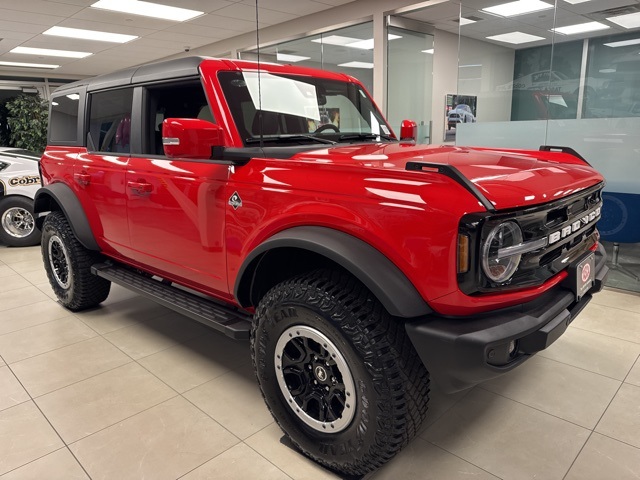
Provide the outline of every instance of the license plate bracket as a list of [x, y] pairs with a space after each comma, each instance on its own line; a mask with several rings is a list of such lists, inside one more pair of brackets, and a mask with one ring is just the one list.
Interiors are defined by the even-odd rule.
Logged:
[[576, 297], [576, 301], [578, 301], [592, 288], [595, 283], [595, 254], [592, 252], [578, 260], [569, 268], [570, 284]]

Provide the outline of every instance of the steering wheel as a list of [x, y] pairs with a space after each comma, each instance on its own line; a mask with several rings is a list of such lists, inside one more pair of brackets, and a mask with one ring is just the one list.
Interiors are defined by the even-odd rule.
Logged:
[[326, 130], [330, 129], [337, 133], [337, 132], [341, 132], [340, 131], [338, 127], [331, 123], [327, 123], [319, 126], [313, 133], [320, 133]]

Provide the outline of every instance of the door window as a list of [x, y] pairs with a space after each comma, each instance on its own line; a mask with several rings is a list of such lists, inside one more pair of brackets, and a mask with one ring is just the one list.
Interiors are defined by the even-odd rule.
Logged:
[[90, 113], [89, 136], [88, 148], [92, 151], [122, 153], [130, 153], [131, 127], [131, 117], [133, 89], [128, 88], [92, 94], [90, 102]]

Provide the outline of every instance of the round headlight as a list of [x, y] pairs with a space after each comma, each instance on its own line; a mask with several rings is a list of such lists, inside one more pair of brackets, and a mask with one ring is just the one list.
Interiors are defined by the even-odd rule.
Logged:
[[522, 232], [518, 225], [514, 222], [509, 221], [501, 224], [493, 228], [489, 233], [483, 246], [482, 255], [482, 264], [484, 272], [490, 280], [496, 283], [503, 283], [509, 280], [516, 270], [520, 262], [521, 254], [512, 255], [508, 255], [504, 252], [498, 253], [503, 249], [520, 244], [523, 240]]

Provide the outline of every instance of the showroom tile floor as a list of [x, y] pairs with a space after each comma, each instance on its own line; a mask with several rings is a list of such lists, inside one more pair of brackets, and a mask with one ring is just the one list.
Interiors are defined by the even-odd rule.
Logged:
[[[55, 303], [43, 269], [38, 248], [11, 249], [0, 245], [0, 477], [4, 479], [262, 479], [321, 479], [338, 478], [290, 449], [264, 406], [254, 378], [247, 343], [236, 343], [117, 286], [102, 307], [73, 315]], [[557, 343], [513, 373], [456, 395], [444, 395], [435, 389], [426, 423], [420, 435], [396, 458], [369, 479], [610, 479], [640, 479], [640, 296], [609, 290], [600, 293]]]

